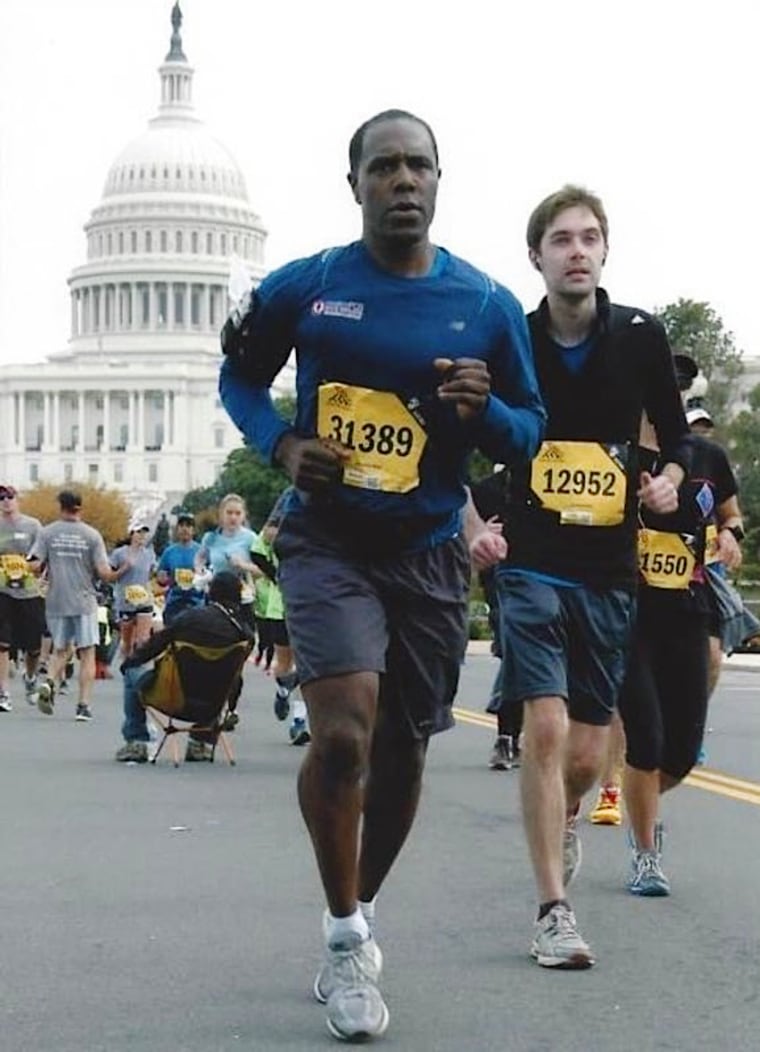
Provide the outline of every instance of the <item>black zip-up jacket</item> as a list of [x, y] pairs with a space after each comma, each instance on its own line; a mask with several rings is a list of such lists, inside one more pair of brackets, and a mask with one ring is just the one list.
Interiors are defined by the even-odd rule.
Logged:
[[209, 647], [221, 647], [231, 645], [244, 639], [253, 640], [253, 631], [239, 617], [239, 613], [228, 610], [220, 604], [211, 602], [206, 605], [189, 609], [181, 614], [173, 623], [156, 632], [133, 652], [122, 664], [122, 668], [137, 667], [159, 656], [176, 640]]
[[635, 588], [637, 577], [636, 533], [639, 479], [638, 440], [643, 410], [655, 428], [662, 453], [661, 462], [676, 462], [688, 473], [692, 454], [688, 429], [675, 376], [671, 352], [663, 326], [649, 314], [635, 308], [610, 304], [607, 294], [601, 288], [597, 292], [597, 320], [591, 353], [579, 373], [569, 371], [549, 333], [547, 299], [528, 316], [539, 386], [548, 416], [545, 440], [592, 441], [627, 446], [629, 453], [624, 521], [618, 526], [588, 526], [561, 524], [557, 513], [544, 509], [530, 489], [530, 465], [512, 468], [508, 567], [527, 569], [599, 588]]

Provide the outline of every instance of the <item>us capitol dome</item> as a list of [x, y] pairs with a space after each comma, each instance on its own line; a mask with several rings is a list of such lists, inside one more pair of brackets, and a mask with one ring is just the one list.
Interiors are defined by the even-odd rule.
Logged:
[[71, 298], [71, 332], [67, 350], [50, 355], [42, 365], [9, 365], [0, 370], [0, 477], [22, 488], [36, 482], [88, 481], [122, 490], [134, 507], [148, 514], [175, 503], [191, 488], [212, 485], [229, 453], [240, 445], [240, 436], [218, 402], [217, 383], [220, 358], [218, 334], [228, 310], [227, 286], [232, 258], [238, 256], [256, 283], [263, 277], [266, 230], [249, 202], [245, 178], [229, 150], [211, 134], [194, 112], [193, 70], [183, 50], [181, 6], [176, 2], [171, 12], [172, 31], [169, 51], [159, 68], [160, 96], [158, 111], [145, 132], [126, 145], [108, 170], [101, 198], [85, 224], [86, 262], [73, 270], [68, 280]]

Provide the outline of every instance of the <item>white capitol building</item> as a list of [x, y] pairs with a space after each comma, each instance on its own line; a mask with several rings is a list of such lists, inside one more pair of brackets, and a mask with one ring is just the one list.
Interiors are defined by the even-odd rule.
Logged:
[[172, 11], [171, 48], [160, 68], [160, 105], [147, 130], [124, 148], [108, 171], [101, 199], [86, 224], [86, 263], [75, 268], [68, 279], [71, 298], [71, 332], [67, 350], [50, 355], [44, 363], [0, 367], [0, 479], [23, 487], [39, 482], [86, 481], [122, 490], [132, 506], [148, 513], [177, 502], [187, 490], [212, 484], [230, 452], [240, 445], [240, 436], [220, 405], [216, 391], [220, 358], [218, 333], [228, 311], [227, 285], [231, 258], [238, 255], [256, 282], [263, 277], [266, 231], [248, 200], [245, 180], [232, 156], [195, 115], [192, 98], [193, 70], [184, 54], [180, 32], [182, 16], [177, 2]]

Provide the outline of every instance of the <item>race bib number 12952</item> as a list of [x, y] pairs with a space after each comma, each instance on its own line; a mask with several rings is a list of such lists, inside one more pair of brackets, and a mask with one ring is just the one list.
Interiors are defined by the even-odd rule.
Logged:
[[625, 512], [627, 485], [626, 466], [629, 448], [625, 445], [608, 445], [592, 442], [550, 440], [543, 443], [532, 463], [531, 476], [531, 490], [544, 509], [558, 513], [561, 525], [612, 526], [622, 523]]

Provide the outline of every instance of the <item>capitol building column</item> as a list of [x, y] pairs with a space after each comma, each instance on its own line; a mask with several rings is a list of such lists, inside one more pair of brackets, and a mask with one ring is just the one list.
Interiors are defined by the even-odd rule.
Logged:
[[140, 391], [136, 393], [136, 412], [137, 416], [136, 427], [136, 438], [138, 447], [142, 452], [145, 446], [144, 427], [144, 412], [145, 408], [144, 401], [144, 392]]
[[128, 395], [129, 402], [128, 407], [128, 435], [127, 450], [132, 450], [136, 447], [137, 437], [136, 423], [137, 417], [137, 411], [136, 407], [137, 393], [131, 390]]
[[210, 307], [209, 303], [210, 287], [207, 283], [199, 286], [200, 312], [200, 327], [203, 332], [207, 332], [211, 329], [210, 320]]
[[53, 448], [56, 452], [60, 450], [60, 391], [53, 392], [53, 411], [52, 434], [52, 444]]
[[173, 398], [173, 392], [165, 392], [163, 400], [163, 433], [162, 450], [169, 448], [172, 444], [171, 427], [171, 417], [170, 404]]
[[110, 435], [110, 410], [111, 392], [107, 387], [103, 392], [103, 435], [100, 448], [107, 453], [110, 451], [111, 442]]
[[52, 407], [53, 395], [49, 391], [42, 394], [42, 436], [41, 449], [45, 451], [52, 448]]
[[22, 451], [26, 449], [26, 426], [25, 405], [26, 393], [23, 388], [18, 395], [18, 443], [19, 447]]
[[77, 452], [84, 453], [85, 445], [85, 397], [86, 391], [80, 390], [78, 394], [78, 428], [76, 448]]

